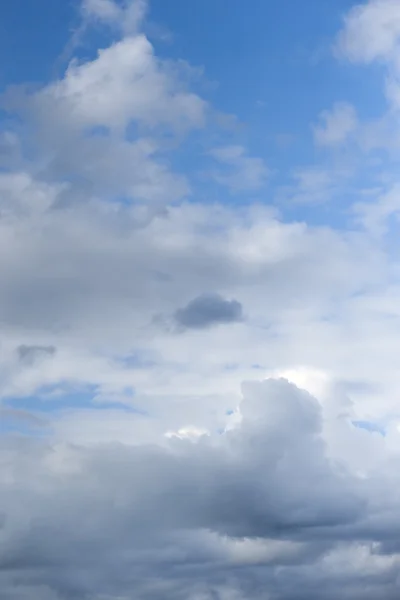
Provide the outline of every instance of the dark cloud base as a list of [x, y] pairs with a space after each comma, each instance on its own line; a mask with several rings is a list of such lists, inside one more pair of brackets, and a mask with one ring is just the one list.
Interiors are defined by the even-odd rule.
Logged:
[[88, 447], [51, 445], [34, 438], [5, 437], [1, 438], [0, 597], [5, 599], [56, 600], [85, 599], [89, 600], [236, 599], [312, 600], [344, 598], [349, 600], [398, 598], [399, 586], [398, 566], [393, 555], [387, 561], [383, 551], [396, 552], [400, 529], [391, 503], [376, 505], [375, 480], [364, 481], [329, 459], [322, 437], [322, 413], [316, 400], [283, 379], [245, 385], [241, 426], [216, 437], [203, 436], [196, 443], [174, 438], [159, 446], [100, 445]]
[[186, 329], [203, 329], [219, 325], [240, 322], [243, 320], [243, 309], [241, 304], [236, 300], [227, 300], [218, 294], [203, 294], [193, 299], [183, 308], [178, 309], [174, 315], [175, 323], [180, 327]]

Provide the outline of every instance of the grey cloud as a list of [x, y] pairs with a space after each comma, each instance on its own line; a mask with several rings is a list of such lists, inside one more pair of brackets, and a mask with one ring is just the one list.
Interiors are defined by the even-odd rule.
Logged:
[[56, 347], [50, 345], [48, 346], [24, 345], [20, 345], [17, 349], [17, 353], [20, 361], [26, 364], [32, 365], [38, 360], [48, 357], [54, 356], [57, 350]]
[[0, 407], [0, 422], [8, 420], [12, 422], [16, 422], [20, 423], [24, 425], [38, 427], [44, 427], [49, 424], [46, 419], [41, 416], [36, 415], [25, 410], [17, 409], [10, 407]]
[[[1, 176], [0, 184], [5, 188], [0, 200], [14, 216], [4, 222], [2, 233], [8, 241], [10, 253], [0, 263], [0, 273], [3, 284], [0, 293], [0, 310], [3, 326], [38, 333], [40, 337], [55, 333], [59, 337], [69, 332], [86, 346], [117, 335], [125, 343], [143, 330], [143, 324], [159, 313], [171, 315], [179, 306], [182, 312], [175, 316], [200, 326], [208, 319], [218, 319], [222, 316], [190, 316], [190, 310], [204, 312], [201, 294], [206, 290], [220, 289], [231, 298], [246, 293], [246, 307], [260, 302], [269, 319], [280, 316], [294, 305], [311, 309], [334, 296], [355, 292], [362, 285], [366, 286], [382, 269], [367, 246], [360, 248], [360, 240], [348, 235], [345, 242], [337, 234], [305, 229], [275, 221], [267, 211], [245, 212], [238, 216], [229, 208], [188, 205], [170, 208], [167, 216], [158, 218], [138, 229], [135, 211], [129, 207], [115, 210], [96, 204], [76, 203], [73, 207], [42, 213], [30, 214], [38, 199], [58, 197], [57, 189], [45, 187], [28, 178]], [[238, 305], [223, 306], [220, 301], [223, 319], [238, 317], [240, 312]], [[263, 247], [270, 233], [275, 241], [272, 250]], [[182, 297], [195, 299], [197, 303], [182, 308]], [[154, 272], [163, 273], [163, 277], [154, 277]], [[20, 229], [27, 235], [16, 235]]]
[[179, 309], [175, 312], [174, 319], [179, 326], [189, 329], [202, 329], [213, 326], [238, 322], [243, 321], [243, 309], [241, 303], [236, 300], [227, 300], [218, 294], [202, 294], [191, 301], [183, 308]]
[[[83, 599], [122, 598], [129, 600], [207, 599], [293, 600], [303, 598], [318, 600], [323, 588], [325, 597], [333, 600], [338, 595], [349, 600], [395, 598], [397, 575], [392, 563], [366, 566], [358, 573], [357, 560], [339, 575], [335, 565], [344, 552], [368, 552], [372, 541], [383, 542], [398, 531], [398, 517], [382, 504], [375, 504], [374, 480], [363, 482], [330, 459], [322, 437], [322, 414], [317, 400], [282, 379], [244, 385], [241, 426], [219, 437], [204, 437], [196, 443], [176, 439], [163, 446], [100, 445], [87, 448], [52, 445], [39, 440], [1, 439], [0, 467], [11, 469], [11, 477], [1, 479], [2, 545], [0, 551], [0, 584], [7, 598], [15, 598], [18, 587], [31, 590], [31, 600], [40, 600], [45, 588], [49, 599]], [[394, 516], [372, 532], [367, 523], [383, 510]]]
[[[268, 209], [177, 203], [191, 191], [185, 177], [168, 169], [166, 131], [176, 139], [207, 121], [208, 106], [171, 75], [181, 68], [158, 60], [143, 34], [113, 44], [90, 63], [72, 63], [64, 79], [33, 93], [8, 94], [10, 112], [17, 115], [21, 146], [12, 150], [17, 137], [0, 142], [12, 157], [6, 164], [16, 172], [0, 174], [1, 247], [8, 250], [0, 253], [0, 308], [2, 332], [0, 391], [33, 392], [45, 383], [75, 379], [95, 384], [101, 398], [127, 388], [127, 370], [114, 370], [111, 380], [103, 376], [116, 357], [154, 348], [158, 364], [147, 379], [139, 368], [134, 381], [150, 409], [152, 392], [168, 417], [175, 410], [198, 426], [205, 403], [214, 423], [219, 406], [196, 385], [202, 378], [213, 391], [224, 387], [227, 372], [213, 380], [214, 363], [198, 365], [189, 344], [175, 349], [186, 336], [167, 338], [166, 347], [145, 326], [154, 314], [172, 315], [176, 328], [212, 330], [193, 348], [198, 357], [214, 335], [214, 326], [244, 319], [240, 302], [201, 292], [219, 289], [231, 298], [241, 298], [246, 308], [265, 325], [265, 316], [286, 325], [280, 331], [283, 346], [272, 346], [271, 337], [252, 339], [264, 365], [296, 365], [300, 360], [328, 367], [359, 351], [347, 347], [339, 327], [339, 348], [330, 334], [309, 342], [318, 319], [331, 304], [382, 280], [385, 261], [366, 235], [279, 221]], [[71, 414], [48, 415], [47, 427], [31, 437], [0, 435], [0, 599], [9, 600], [315, 600], [378, 600], [399, 598], [400, 480], [396, 461], [379, 462], [379, 469], [366, 468], [361, 477], [356, 469], [332, 459], [319, 402], [283, 380], [244, 385], [240, 427], [196, 441], [159, 439], [159, 445], [141, 445], [135, 431], [149, 427], [157, 440], [170, 422], [152, 413], [125, 418], [124, 441], [110, 410], [96, 425], [119, 443], [89, 443], [91, 426], [102, 410], [76, 410], [68, 426], [81, 434], [82, 445], [61, 442], [56, 433]], [[262, 160], [237, 147], [223, 147], [215, 156], [221, 164], [213, 178], [234, 192], [254, 192], [264, 185], [268, 173]], [[6, 408], [0, 416], [38, 423], [30, 413]], [[357, 361], [363, 378], [367, 356], [388, 358], [376, 349], [376, 327], [372, 352]], [[248, 350], [229, 338], [232, 349], [243, 351], [223, 363], [240, 361]], [[92, 0], [92, 7], [114, 11], [112, 0]], [[125, 129], [134, 122], [144, 137], [131, 140]], [[96, 127], [105, 127], [113, 135], [89, 136]], [[182, 392], [176, 371], [188, 375]], [[333, 348], [335, 357], [323, 354], [320, 362], [321, 348]], [[385, 337], [385, 345], [394, 356], [396, 347]], [[352, 446], [361, 438], [347, 430]], [[55, 340], [55, 346], [40, 345], [42, 340]], [[168, 385], [175, 380], [178, 400]], [[31, 164], [24, 159], [37, 152]], [[32, 344], [16, 347], [24, 339]], [[3, 419], [0, 432], [8, 432]], [[291, 328], [298, 337], [286, 335]]]

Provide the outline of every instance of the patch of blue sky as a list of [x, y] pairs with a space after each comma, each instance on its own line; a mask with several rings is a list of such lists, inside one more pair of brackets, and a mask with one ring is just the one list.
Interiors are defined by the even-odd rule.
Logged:
[[27, 436], [45, 437], [50, 432], [50, 424], [48, 419], [44, 414], [40, 415], [24, 410], [3, 405], [0, 409], [0, 435], [15, 435], [15, 434]]
[[4, 60], [0, 74], [0, 88], [10, 85], [31, 82], [46, 82], [55, 76], [59, 57], [62, 56], [71, 38], [71, 31], [78, 22], [77, 15], [77, 0], [70, 2], [63, 0], [37, 0], [31, 3], [24, 0], [14, 0], [10, 2], [1, 2], [0, 7], [0, 53]]
[[229, 363], [225, 365], [223, 367], [225, 371], [236, 371], [239, 369], [241, 365], [237, 363]]
[[[166, 3], [161, 0], [151, 2], [151, 18], [164, 24], [175, 33], [171, 44], [153, 39], [159, 54], [174, 58], [187, 57], [190, 64], [204, 67], [205, 81], [197, 83], [201, 94], [211, 101], [212, 105], [224, 113], [238, 115], [237, 127], [195, 135], [172, 159], [195, 181], [193, 199], [212, 203], [217, 201], [233, 205], [250, 203], [255, 200], [280, 207], [284, 220], [305, 220], [311, 225], [354, 226], [347, 211], [358, 188], [358, 181], [346, 181], [339, 185], [335, 176], [335, 190], [321, 190], [319, 201], [304, 205], [291, 200], [281, 203], [277, 197], [283, 186], [294, 184], [291, 178], [293, 169], [324, 165], [324, 154], [315, 150], [311, 127], [321, 113], [339, 100], [356, 105], [361, 119], [375, 119], [384, 113], [386, 105], [381, 86], [376, 83], [383, 78], [380, 67], [356, 67], [337, 60], [332, 56], [332, 41], [341, 24], [342, 15], [354, 4], [350, 0], [302, 2], [295, 0], [288, 2], [253, 2], [250, 11], [243, 11], [242, 0], [231, 0], [228, 19], [224, 0], [196, 0], [188, 5], [176, 2]], [[207, 155], [207, 145], [240, 144], [247, 148], [249, 156], [262, 156], [271, 172], [267, 186], [253, 192], [233, 193], [214, 184], [207, 176], [210, 169], [210, 159]], [[360, 181], [372, 180], [378, 167], [369, 166], [356, 176]], [[221, 23], [221, 27], [209, 28], [208, 22]], [[337, 98], [337, 89], [343, 89], [343, 97]], [[280, 25], [271, 28], [271, 22]], [[204, 44], [205, 31], [208, 39]]]
[[378, 433], [382, 435], [384, 437], [386, 436], [386, 432], [385, 428], [381, 425], [380, 424], [369, 421], [359, 420], [355, 420], [357, 421], [352, 421], [352, 425], [357, 428], [362, 429], [371, 433]]
[[109, 128], [103, 125], [97, 125], [89, 128], [86, 133], [88, 137], [107, 137], [111, 134]]
[[9, 435], [17, 435], [41, 437], [47, 437], [50, 428], [46, 427], [36, 427], [20, 420], [16, 418], [8, 417], [2, 417], [0, 420], [0, 436]]
[[[231, 0], [228, 13], [225, 0], [195, 0], [189, 3], [176, 1], [152, 0], [150, 17], [157, 22], [161, 22], [174, 33], [172, 44], [154, 40], [159, 54], [178, 59], [184, 56], [191, 65], [203, 67], [209, 84], [207, 90], [214, 104], [222, 111], [236, 115], [247, 124], [243, 131], [244, 136], [254, 136], [262, 145], [275, 133], [302, 134], [318, 112], [337, 100], [337, 89], [347, 90], [345, 100], [362, 105], [368, 114], [377, 114], [377, 104], [383, 104], [383, 95], [371, 79], [371, 73], [361, 69], [349, 68], [335, 61], [332, 55], [332, 42], [341, 24], [342, 15], [355, 3], [350, 0], [315, 0], [308, 2], [293, 0], [283, 3], [278, 0], [252, 2], [251, 10], [243, 10], [243, 0]], [[219, 27], [209, 27], [209, 22], [218, 23]], [[303, 146], [298, 152], [303, 156]]]
[[82, 389], [78, 390], [53, 386], [50, 386], [40, 389], [36, 394], [23, 397], [7, 398], [4, 401], [4, 406], [17, 410], [27, 411], [38, 414], [48, 414], [61, 412], [71, 410], [83, 410], [87, 409], [96, 410], [104, 410], [108, 409], [119, 410], [137, 414], [142, 412], [134, 407], [130, 404], [134, 397], [134, 391], [130, 389], [124, 390], [123, 395], [129, 402], [123, 402], [122, 398], [118, 400], [107, 400], [107, 395], [100, 395], [97, 386], [86, 386]]
[[[328, 206], [325, 202], [303, 206], [290, 201], [281, 203], [275, 201], [282, 186], [290, 185], [293, 167], [300, 168], [323, 163], [313, 144], [311, 125], [321, 112], [338, 100], [337, 89], [344, 90], [341, 100], [355, 104], [362, 118], [376, 118], [385, 111], [385, 101], [381, 86], [375, 84], [382, 76], [379, 66], [366, 69], [338, 61], [332, 55], [332, 41], [340, 27], [342, 15], [353, 5], [353, 0], [316, 0], [308, 2], [272, 0], [268, 2], [256, 0], [249, 11], [243, 11], [243, 0], [231, 0], [228, 13], [225, 0], [194, 0], [188, 4], [177, 0], [151, 0], [150, 17], [146, 30], [159, 55], [174, 59], [185, 58], [195, 69], [189, 86], [211, 103], [216, 110], [239, 118], [236, 126], [223, 128], [216, 117], [207, 130], [192, 132], [187, 141], [168, 157], [171, 167], [187, 176], [192, 184], [192, 201], [217, 202], [233, 205], [247, 204], [256, 201], [279, 206], [285, 220], [305, 220], [310, 224], [342, 227], [349, 219], [345, 209], [351, 202], [351, 190], [339, 189]], [[1, 30], [0, 49], [5, 64], [0, 79], [0, 86], [29, 81], [48, 81], [61, 74], [72, 54], [71, 49], [80, 61], [94, 58], [97, 47], [105, 47], [111, 40], [111, 32], [103, 27], [92, 28], [78, 35], [79, 29], [79, 1], [39, 0], [35, 3], [15, 0], [0, 5], [0, 23], [13, 23], [13, 27]], [[228, 144], [238, 144], [246, 147], [249, 155], [262, 157], [271, 172], [268, 183], [258, 190], [233, 193], [213, 182], [208, 175], [215, 165], [208, 154], [209, 148]], [[135, 139], [139, 133], [134, 122], [127, 132], [128, 139]], [[158, 23], [174, 34], [170, 37], [159, 34]], [[108, 135], [104, 128], [94, 128], [89, 135]], [[131, 203], [129, 198], [118, 198], [122, 205]], [[219, 27], [209, 28], [209, 22], [220, 23]], [[171, 143], [166, 135], [165, 144]]]
[[[147, 352], [141, 351], [136, 352], [116, 359], [120, 364], [129, 369], [151, 369], [155, 367], [159, 364], [155, 357], [154, 357]], [[159, 280], [159, 274], [155, 272], [154, 277]], [[163, 279], [161, 273], [161, 281]]]

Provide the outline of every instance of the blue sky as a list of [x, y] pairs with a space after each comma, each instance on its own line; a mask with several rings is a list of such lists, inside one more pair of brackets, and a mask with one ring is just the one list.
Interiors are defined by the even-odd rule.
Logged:
[[[251, 10], [245, 11], [241, 0], [232, 0], [228, 17], [225, 2], [208, 0], [183, 3], [176, 0], [166, 3], [161, 0], [152, 3], [145, 28], [159, 55], [169, 59], [184, 60], [202, 72], [194, 86], [211, 102], [216, 110], [236, 117], [240, 123], [232, 138], [245, 144], [251, 151], [265, 156], [276, 173], [274, 178], [281, 183], [293, 167], [312, 164], [322, 159], [313, 146], [310, 125], [319, 113], [338, 100], [355, 104], [363, 117], [378, 117], [384, 109], [385, 100], [374, 76], [382, 78], [379, 69], [349, 66], [345, 61], [338, 62], [332, 54], [332, 44], [346, 11], [354, 4], [349, 0], [341, 0], [335, 3], [325, 0], [301, 2], [253, 1]], [[4, 31], [1, 50], [5, 58], [1, 81], [3, 88], [10, 84], [32, 82], [45, 82], [62, 72], [71, 57], [71, 38], [80, 28], [79, 2], [40, 0], [40, 5], [26, 4], [21, 0], [3, 6], [0, 13]], [[82, 58], [91, 57], [96, 50], [110, 42], [110, 32], [104, 28], [96, 28], [81, 36], [74, 52]]]
[[399, 227], [400, 205], [400, 3], [395, 0], [72, 0], [16, 0], [0, 5], [0, 357], [0, 588], [9, 600], [262, 600], [319, 600], [321, 587], [327, 600], [393, 600], [399, 597], [400, 531], [398, 462], [400, 455], [399, 367], [400, 343]]

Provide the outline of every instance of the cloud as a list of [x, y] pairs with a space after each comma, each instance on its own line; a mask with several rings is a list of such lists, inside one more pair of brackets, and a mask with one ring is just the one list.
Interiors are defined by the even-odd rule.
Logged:
[[183, 308], [178, 309], [175, 313], [174, 318], [179, 327], [191, 329], [203, 329], [212, 326], [240, 322], [243, 320], [243, 311], [242, 306], [237, 300], [227, 300], [223, 298], [218, 294], [203, 294], [192, 300]]
[[396, 0], [371, 0], [355, 7], [349, 12], [344, 21], [344, 26], [337, 39], [337, 52], [346, 59], [356, 63], [370, 64], [376, 61], [387, 67], [385, 90], [388, 101], [397, 111], [400, 107], [400, 70], [399, 66], [400, 44], [400, 8]]
[[120, 4], [113, 0], [83, 0], [82, 5], [82, 11], [84, 18], [90, 20], [94, 19], [109, 25], [117, 25], [126, 34], [131, 34], [137, 32], [146, 14], [148, 6], [147, 0], [128, 0], [122, 4]]
[[398, 221], [400, 214], [400, 189], [399, 185], [395, 185], [387, 189], [383, 189], [376, 199], [375, 197], [373, 202], [367, 200], [361, 200], [353, 206], [354, 213], [358, 221], [362, 223], [364, 227], [374, 235], [381, 236], [385, 234], [389, 227], [389, 219], [394, 217]]
[[53, 346], [36, 346], [20, 345], [17, 349], [18, 356], [20, 360], [24, 363], [31, 364], [42, 357], [49, 357], [53, 356], [56, 352], [56, 348]]
[[[396, 222], [398, 186], [396, 173], [399, 156], [398, 135], [398, 111], [400, 107], [400, 61], [400, 12], [398, 2], [390, 0], [370, 0], [351, 9], [344, 19], [344, 26], [337, 39], [336, 52], [343, 58], [351, 62], [365, 64], [377, 63], [382, 67], [383, 90], [387, 105], [387, 109], [380, 117], [358, 123], [354, 138], [362, 152], [360, 162], [364, 165], [368, 160], [369, 172], [365, 169], [362, 175], [365, 184], [352, 208], [352, 212], [356, 214], [357, 222], [361, 224], [375, 236], [385, 237], [390, 230], [390, 222]], [[351, 119], [349, 114], [347, 128], [351, 127]], [[353, 130], [356, 125], [353, 114]]]
[[[262, 598], [267, 594], [287, 600], [298, 597], [299, 580], [305, 597], [317, 599], [322, 584], [327, 597], [333, 600], [339, 591], [350, 599], [374, 598], [377, 593], [394, 599], [397, 592], [398, 556], [384, 554], [391, 539], [397, 535], [397, 498], [387, 490], [398, 490], [399, 480], [390, 467], [390, 457], [376, 471], [370, 463], [368, 475], [362, 477], [332, 457], [321, 406], [315, 398], [282, 379], [244, 384], [240, 406], [241, 422], [223, 435], [160, 437], [153, 445], [94, 443], [88, 446], [64, 444], [54, 438], [44, 445], [34, 439], [1, 439], [2, 546], [0, 555], [2, 591], [9, 597], [43, 598], [43, 590], [49, 599], [69, 597], [130, 598], [133, 584], [136, 598], [185, 598], [241, 597]], [[372, 436], [341, 421], [340, 428], [357, 446], [359, 434], [372, 444]], [[382, 512], [394, 515], [390, 522], [381, 518]], [[337, 427], [336, 417], [332, 414], [327, 423]]]
[[263, 159], [258, 157], [247, 156], [245, 148], [239, 145], [214, 148], [209, 154], [216, 160], [227, 168], [220, 171], [215, 171], [212, 175], [216, 182], [229, 188], [235, 193], [256, 191], [264, 186], [270, 173]]
[[337, 103], [331, 111], [325, 111], [320, 114], [320, 125], [314, 126], [314, 138], [316, 143], [321, 146], [334, 147], [344, 143], [357, 127], [357, 115], [353, 106], [347, 103]]
[[296, 169], [292, 174], [293, 180], [293, 184], [284, 186], [280, 191], [282, 197], [282, 201], [288, 202], [293, 205], [311, 205], [326, 204], [330, 202], [334, 195], [338, 193], [339, 186], [342, 182], [344, 178], [344, 173], [339, 171], [334, 174], [332, 169], [326, 167], [321, 165], [317, 166], [313, 165]]
[[[2, 361], [0, 387], [2, 395], [31, 395], [45, 386], [59, 386], [61, 382], [70, 382], [73, 386], [94, 385], [107, 396], [124, 396], [127, 388], [135, 388], [135, 403], [147, 411], [150, 396], [161, 398], [152, 410], [159, 411], [162, 397], [171, 398], [170, 418], [179, 419], [180, 409], [173, 399], [188, 397], [188, 418], [192, 410], [207, 430], [212, 413], [204, 399], [200, 413], [194, 408], [198, 397], [212, 397], [222, 410], [227, 402], [225, 394], [235, 395], [242, 379], [253, 376], [250, 365], [260, 363], [278, 368], [283, 354], [291, 365], [302, 359], [320, 365], [328, 353], [337, 351], [340, 336], [323, 318], [336, 297], [347, 307], [347, 297], [373, 287], [384, 277], [386, 263], [367, 240], [357, 234], [346, 234], [299, 224], [285, 224], [275, 218], [268, 209], [249, 208], [238, 213], [231, 207], [203, 206], [193, 203], [172, 207], [143, 226], [138, 226], [135, 207], [118, 208], [100, 203], [85, 202], [69, 206], [28, 211], [15, 204], [0, 226], [1, 242], [7, 251], [0, 254], [0, 271], [3, 284], [0, 293], [0, 308], [3, 324]], [[195, 329], [187, 328], [184, 336], [171, 336], [151, 324], [155, 314], [174, 315], [177, 308], [186, 309], [192, 300], [201, 297], [205, 289], [219, 289], [223, 304], [217, 302], [218, 312], [207, 313], [201, 302], [194, 307], [197, 325], [240, 314], [234, 307], [221, 311], [233, 299], [240, 299], [248, 317], [241, 327], [209, 327], [194, 341]], [[21, 346], [57, 347], [57, 353], [49, 360], [40, 361], [29, 369], [22, 369], [14, 348]], [[359, 368], [358, 376], [363, 377], [365, 365], [357, 353], [350, 364]], [[27, 187], [24, 203], [36, 197], [36, 186]], [[132, 355], [151, 359], [131, 364], [121, 359]], [[307, 328], [307, 355], [304, 359], [303, 328]], [[371, 355], [370, 374], [376, 373], [378, 365]], [[173, 422], [168, 429], [179, 429], [189, 423]], [[47, 199], [61, 193], [49, 186]], [[227, 373], [226, 364], [238, 364], [239, 368]], [[365, 312], [359, 311], [356, 322], [363, 322]], [[325, 355], [318, 348], [322, 342], [326, 346]], [[345, 343], [353, 344], [349, 330]], [[369, 328], [363, 328], [366, 344]], [[348, 364], [338, 367], [342, 375]], [[132, 398], [128, 396], [125, 401], [132, 405]]]
[[[219, 438], [200, 437], [197, 442], [174, 438], [160, 446], [100, 445], [85, 450], [78, 446], [52, 445], [46, 448], [32, 440], [2, 440], [2, 461], [11, 465], [11, 477], [1, 481], [3, 515], [2, 536], [2, 590], [10, 597], [20, 589], [30, 589], [33, 598], [39, 598], [42, 589], [47, 589], [50, 598], [87, 595], [94, 597], [129, 597], [132, 584], [137, 598], [180, 597], [197, 598], [196, 590], [203, 589], [206, 599], [220, 589], [222, 572], [229, 586], [255, 597], [252, 586], [261, 585], [273, 594], [280, 588], [281, 598], [291, 598], [296, 589], [296, 573], [301, 576], [303, 593], [310, 595], [322, 576], [333, 599], [337, 583], [336, 562], [342, 555], [341, 547], [352, 530], [355, 557], [360, 551], [375, 570], [377, 583], [380, 575], [394, 591], [396, 585], [390, 562], [369, 552], [363, 541], [372, 538], [382, 542], [392, 532], [383, 525], [379, 535], [368, 522], [374, 519], [374, 495], [371, 488], [329, 459], [322, 437], [321, 409], [315, 399], [283, 379], [245, 385], [241, 405], [242, 421], [240, 425]], [[341, 573], [339, 580], [344, 592], [351, 590], [357, 564]], [[286, 584], [276, 580], [274, 574], [277, 567], [285, 573]], [[367, 497], [372, 502], [367, 515]], [[30, 507], [28, 520], [24, 507]]]
[[122, 12], [122, 8], [112, 0], [85, 0], [82, 4], [82, 8], [83, 12], [90, 16], [98, 18], [107, 22], [114, 22], [119, 20]]
[[205, 103], [194, 94], [179, 89], [178, 84], [168, 72], [162, 62], [155, 58], [151, 44], [143, 34], [127, 37], [100, 51], [96, 59], [80, 64], [72, 62], [68, 68], [63, 79], [48, 86], [31, 99], [37, 111], [49, 110], [58, 114], [62, 113], [72, 128], [88, 128], [102, 126], [114, 129], [126, 128], [130, 121], [137, 120], [148, 126], [154, 126], [162, 123], [185, 124], [197, 126], [203, 123]]
[[[138, 33], [121, 39], [99, 52], [96, 58], [81, 63], [71, 62], [63, 77], [34, 92], [27, 92], [22, 88], [10, 89], [3, 97], [4, 105], [10, 113], [23, 119], [35, 151], [36, 161], [40, 166], [42, 179], [63, 181], [65, 190], [61, 202], [82, 202], [93, 196], [111, 199], [121, 198], [128, 202], [147, 205], [138, 216], [139, 221], [146, 220], [150, 214], [169, 202], [178, 200], [190, 193], [190, 187], [184, 175], [172, 173], [163, 148], [162, 136], [182, 137], [191, 130], [202, 128], [206, 121], [207, 105], [199, 96], [185, 89], [184, 77], [178, 64], [163, 62], [155, 56], [152, 45], [143, 34]], [[2, 175], [2, 181], [9, 181], [18, 175]], [[21, 177], [30, 177], [26, 172]]]
[[[398, 191], [389, 180], [371, 194], [371, 204], [357, 187], [358, 201], [346, 214], [359, 212], [359, 226], [353, 227], [330, 205], [293, 214], [270, 193], [258, 206], [246, 200], [268, 181], [266, 162], [216, 127], [212, 107], [192, 89], [186, 63], [161, 59], [140, 28], [143, 4], [93, 0], [83, 3], [85, 28], [102, 22], [116, 39], [91, 59], [72, 61], [63, 76], [40, 87], [11, 89], [1, 98], [11, 115], [0, 138], [0, 316], [2, 335], [0, 342], [0, 588], [7, 599], [52, 600], [176, 600], [318, 600], [323, 592], [326, 600], [398, 599], [399, 477], [398, 378], [400, 286], [396, 283], [397, 261], [377, 234], [396, 209]], [[289, 167], [290, 199], [311, 204], [342, 196], [340, 163]], [[334, 148], [352, 135], [356, 113], [346, 104], [335, 104], [315, 129], [319, 142]], [[210, 174], [211, 200], [196, 183], [198, 147], [201, 161], [210, 146], [215, 169]], [[220, 185], [243, 195], [240, 205], [227, 201]], [[346, 27], [368, 10], [372, 3], [349, 13]], [[166, 315], [173, 329], [160, 327], [153, 315]], [[370, 431], [357, 427], [368, 422]]]
[[143, 34], [139, 34], [128, 36], [99, 51], [95, 59], [80, 63], [75, 60], [71, 61], [62, 79], [54, 82], [32, 94], [25, 95], [22, 90], [17, 89], [5, 96], [4, 104], [9, 104], [11, 110], [18, 109], [29, 116], [48, 136], [50, 122], [56, 128], [52, 135], [67, 134], [69, 128], [71, 136], [77, 132], [88, 133], [95, 127], [122, 133], [132, 121], [139, 121], [142, 125], [152, 128], [162, 125], [174, 127], [200, 127], [204, 122], [206, 103], [195, 94], [184, 89], [183, 84], [168, 64], [156, 58], [151, 43]]
[[354, 62], [369, 63], [376, 60], [386, 61], [391, 59], [397, 52], [400, 33], [400, 8], [397, 0], [371, 0], [354, 6], [344, 18], [344, 27], [337, 40], [337, 50], [340, 54]]

